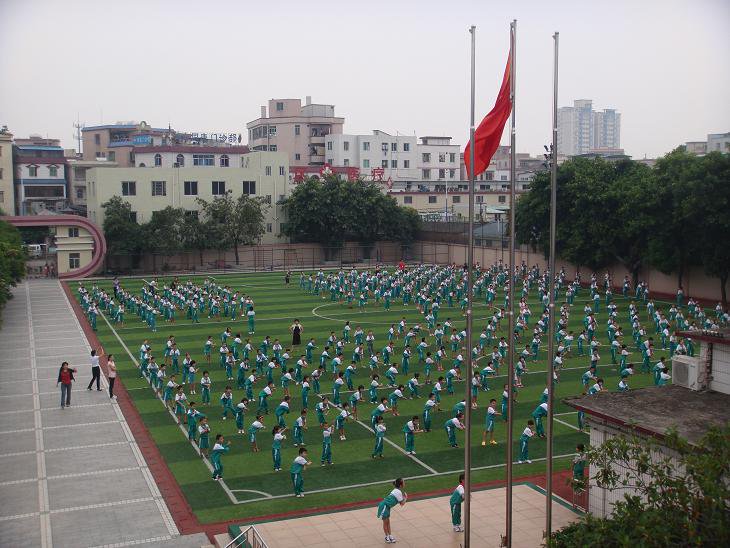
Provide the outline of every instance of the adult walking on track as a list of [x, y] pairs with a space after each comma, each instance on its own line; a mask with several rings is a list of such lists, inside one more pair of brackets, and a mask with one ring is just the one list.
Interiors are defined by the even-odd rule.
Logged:
[[294, 322], [290, 328], [290, 330], [292, 333], [292, 346], [297, 346], [301, 345], [301, 335], [303, 332], [303, 327], [299, 320], [295, 318]]
[[92, 378], [87, 386], [87, 390], [92, 390], [92, 386], [95, 380], [96, 382], [96, 387], [97, 391], [101, 391], [100, 382], [100, 376], [101, 374], [99, 358], [105, 354], [102, 348], [101, 352], [98, 356], [96, 350], [92, 349], [90, 358], [91, 366]]
[[117, 370], [114, 359], [112, 354], [110, 354], [107, 359], [108, 376], [109, 384], [109, 395], [110, 399], [117, 399], [113, 392], [116, 379], [117, 375]]
[[75, 380], [74, 375], [77, 369], [70, 368], [68, 362], [64, 361], [61, 365], [58, 376], [57, 385], [61, 384], [61, 409], [71, 406], [71, 394], [72, 382]]

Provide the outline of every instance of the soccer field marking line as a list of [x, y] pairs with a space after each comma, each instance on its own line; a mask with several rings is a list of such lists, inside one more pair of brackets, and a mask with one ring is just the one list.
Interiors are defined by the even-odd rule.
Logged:
[[270, 499], [275, 497], [269, 493], [261, 491], [249, 489], [232, 489], [231, 491], [234, 493], [256, 493], [264, 496], [265, 499]]
[[[122, 339], [104, 314], [102, 312], [101, 316], [120, 344], [137, 368], [139, 368], [139, 363], [126, 344]], [[183, 433], [187, 440], [187, 432], [182, 424], [177, 422], [177, 418], [174, 413], [163, 400], [161, 396], [156, 394], [157, 399], [161, 402], [171, 416], [179, 428]], [[216, 481], [222, 488], [231, 501], [231, 502], [235, 504], [237, 503], [237, 499], [223, 479]], [[212, 472], [213, 468], [208, 458], [203, 458], [202, 460], [205, 466]], [[190, 444], [199, 456], [200, 454], [200, 450], [197, 444], [190, 443]]]
[[[380, 485], [392, 485], [392, 479], [380, 480], [366, 483], [354, 484], [305, 491], [305, 494], [310, 495], [322, 493]], [[460, 473], [464, 470], [453, 470], [444, 472], [437, 472], [434, 474], [424, 474], [402, 478], [407, 481], [432, 478], [436, 476], [441, 476]], [[264, 497], [239, 501], [237, 504], [248, 504], [248, 503], [287, 498], [292, 498], [294, 494], [290, 494], [275, 495], [268, 497]], [[499, 468], [506, 466], [506, 462], [501, 464], [489, 465], [471, 468], [472, 471], [476, 471]], [[552, 460], [572, 457], [576, 454], [572, 453], [571, 454], [555, 455]], [[532, 459], [532, 463], [546, 461], [547, 459], [545, 457]], [[517, 464], [516, 460], [513, 464]]]
[[43, 425], [39, 392], [38, 369], [36, 361], [35, 338], [33, 328], [32, 308], [30, 290], [30, 286], [26, 281], [25, 285], [28, 331], [28, 345], [30, 356], [31, 375], [33, 395], [33, 411], [36, 448], [37, 490], [39, 514], [40, 518], [41, 544], [42, 548], [51, 547], [53, 543], [50, 514], [49, 515], [50, 506], [44, 447]]
[[[558, 419], [554, 417], [554, 421], [564, 425], [572, 429], [580, 432], [579, 428], [564, 421], [560, 419]], [[588, 435], [588, 433], [586, 432], [581, 432], [584, 434]]]

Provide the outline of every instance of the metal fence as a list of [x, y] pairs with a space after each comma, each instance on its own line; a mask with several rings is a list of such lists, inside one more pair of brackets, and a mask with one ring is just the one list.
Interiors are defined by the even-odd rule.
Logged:
[[107, 255], [102, 275], [163, 274], [169, 272], [186, 272], [190, 273], [207, 272], [258, 272], [352, 267], [373, 268], [381, 264], [396, 264], [401, 261], [409, 263], [435, 263], [444, 264], [450, 262], [449, 247], [435, 242], [416, 242], [406, 246], [395, 242], [379, 242], [372, 246], [348, 244], [339, 249], [310, 244], [286, 244], [239, 247], [238, 261], [233, 250], [220, 251], [208, 250], [201, 252], [190, 252], [172, 255], [146, 254], [137, 256], [127, 255]]

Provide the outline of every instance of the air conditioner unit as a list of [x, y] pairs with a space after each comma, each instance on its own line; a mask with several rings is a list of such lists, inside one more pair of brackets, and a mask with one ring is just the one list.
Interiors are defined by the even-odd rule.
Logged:
[[699, 358], [685, 355], [677, 355], [672, 358], [672, 383], [693, 390], [701, 390], [706, 387], [700, 385], [699, 377], [700, 365]]

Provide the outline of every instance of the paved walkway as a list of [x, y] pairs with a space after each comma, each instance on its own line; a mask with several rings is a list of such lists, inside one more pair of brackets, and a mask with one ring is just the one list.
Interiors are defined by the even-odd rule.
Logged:
[[[376, 515], [376, 507], [260, 524], [255, 526], [268, 546], [279, 548], [327, 548], [384, 546], [382, 526]], [[392, 532], [400, 548], [423, 548], [429, 546], [444, 548], [458, 548], [463, 545], [463, 535], [452, 531], [448, 496], [409, 502], [392, 510], [391, 517]], [[513, 546], [524, 548], [541, 546], [545, 520], [545, 494], [527, 485], [516, 485], [513, 489]], [[472, 496], [472, 545], [482, 547], [499, 547], [505, 524], [505, 487], [474, 492]], [[556, 501], [553, 506], [553, 526], [556, 530], [577, 519], [578, 515]]]
[[[0, 546], [84, 547], [133, 545], [199, 547], [209, 543], [203, 534], [181, 537], [118, 405], [110, 401], [106, 391], [87, 391], [86, 386], [91, 377], [89, 362], [89, 345], [58, 280], [30, 280], [15, 288], [14, 297], [6, 306], [0, 331], [0, 498]], [[60, 389], [55, 386], [59, 367], [64, 359], [77, 369], [71, 408], [60, 410]]]

